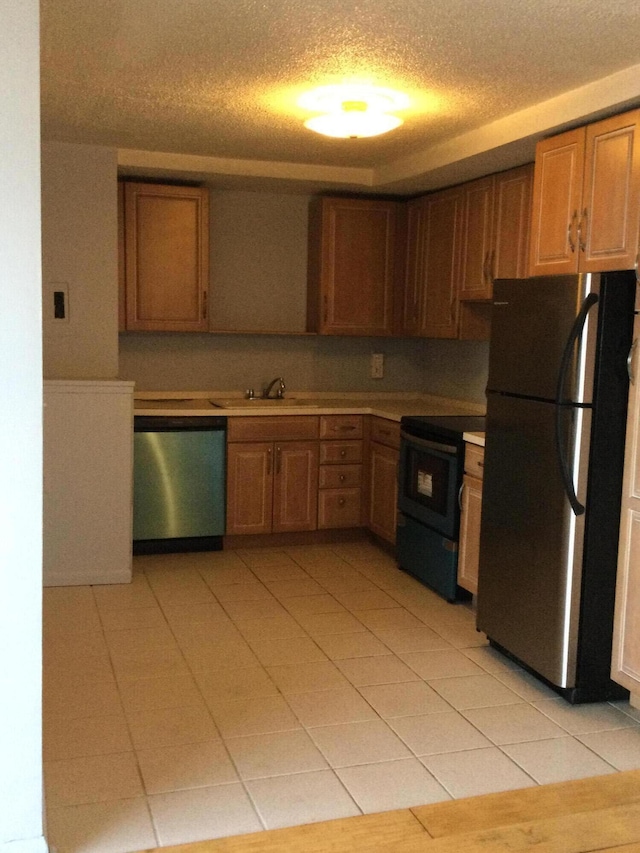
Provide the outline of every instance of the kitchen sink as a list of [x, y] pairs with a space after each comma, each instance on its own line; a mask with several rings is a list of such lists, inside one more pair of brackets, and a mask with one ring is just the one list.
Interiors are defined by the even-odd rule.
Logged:
[[271, 408], [302, 407], [317, 407], [321, 404], [318, 401], [309, 399], [300, 399], [288, 397], [282, 398], [267, 398], [255, 397], [257, 398], [217, 399], [210, 399], [209, 403], [215, 407], [224, 409], [233, 408]]

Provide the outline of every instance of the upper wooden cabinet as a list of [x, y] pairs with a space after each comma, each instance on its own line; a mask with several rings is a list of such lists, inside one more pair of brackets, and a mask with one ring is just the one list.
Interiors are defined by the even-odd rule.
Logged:
[[640, 110], [635, 110], [542, 141], [537, 145], [533, 192], [530, 275], [559, 274], [633, 268], [637, 258], [640, 217], [640, 146], [637, 138], [640, 119]]
[[533, 164], [521, 167], [464, 184], [464, 206], [461, 267], [459, 300], [491, 300], [493, 296], [493, 281], [497, 278], [525, 278], [528, 272], [531, 189], [533, 177]]
[[121, 246], [124, 250], [124, 315], [126, 330], [157, 331], [208, 331], [207, 302], [209, 271], [209, 239], [208, 190], [204, 188], [131, 182], [124, 182], [123, 216], [121, 220]]
[[372, 336], [388, 336], [393, 334], [394, 284], [397, 259], [396, 235], [399, 203], [386, 200], [322, 197], [311, 201], [309, 218], [308, 287], [308, 303], [307, 322], [308, 330], [326, 334]]

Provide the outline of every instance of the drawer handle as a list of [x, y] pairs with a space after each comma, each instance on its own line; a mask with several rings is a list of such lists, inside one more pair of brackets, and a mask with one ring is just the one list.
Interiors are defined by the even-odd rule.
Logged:
[[484, 462], [482, 461], [478, 461], [478, 467], [483, 468], [484, 466]]
[[347, 500], [343, 497], [340, 497], [338, 503], [340, 504], [338, 505], [342, 507], [345, 505], [346, 501]]
[[348, 424], [344, 425], [334, 426], [330, 429], [335, 432], [347, 432], [355, 430], [356, 426], [352, 424]]
[[339, 475], [339, 480], [341, 483], [345, 481], [346, 480], [346, 476], [344, 474], [340, 474], [342, 475]]
[[340, 452], [340, 457], [342, 458], [346, 457], [347, 453], [348, 452], [344, 449], [343, 448]]

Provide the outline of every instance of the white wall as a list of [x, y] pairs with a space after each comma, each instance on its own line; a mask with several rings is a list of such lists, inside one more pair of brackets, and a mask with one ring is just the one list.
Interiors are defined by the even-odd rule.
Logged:
[[0, 426], [0, 573], [0, 688], [2, 715], [0, 730], [0, 850], [4, 853], [36, 853], [47, 849], [43, 836], [43, 819], [41, 735], [42, 457], [41, 297], [40, 232], [39, 67], [38, 0], [0, 0], [0, 73], [3, 82], [0, 103], [0, 239], [2, 310], [0, 314], [0, 386], [2, 390]]
[[[42, 227], [44, 374], [47, 379], [116, 379], [118, 374], [117, 308], [118, 304], [117, 269], [117, 161], [115, 149], [62, 143], [44, 142], [42, 148]], [[53, 290], [68, 288], [68, 320], [53, 320]]]

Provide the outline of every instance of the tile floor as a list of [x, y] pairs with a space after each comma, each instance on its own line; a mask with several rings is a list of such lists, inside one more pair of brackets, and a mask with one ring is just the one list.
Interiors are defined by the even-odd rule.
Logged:
[[131, 585], [49, 588], [44, 591], [44, 762], [49, 842], [60, 853], [118, 853], [427, 803], [640, 767], [640, 714], [624, 702], [573, 707], [489, 647], [484, 636], [475, 631], [472, 606], [449, 604], [397, 569], [393, 559], [367, 541], [339, 545], [137, 557]]

